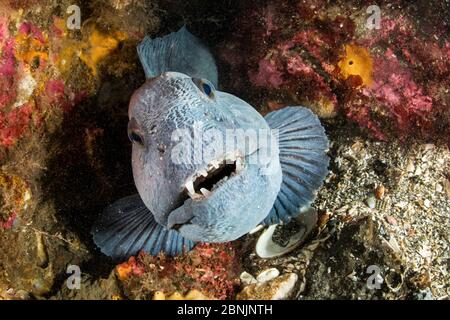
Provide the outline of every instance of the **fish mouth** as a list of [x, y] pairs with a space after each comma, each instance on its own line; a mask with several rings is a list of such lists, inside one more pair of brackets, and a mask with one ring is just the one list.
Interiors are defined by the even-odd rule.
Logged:
[[210, 196], [222, 185], [230, 178], [240, 173], [245, 168], [244, 157], [237, 152], [235, 152], [218, 159], [215, 159], [208, 163], [206, 167], [198, 171], [188, 178], [184, 186], [184, 193], [190, 198], [197, 201], [202, 200]]
[[208, 199], [212, 195], [222, 186], [226, 184], [231, 178], [240, 174], [245, 169], [244, 157], [237, 152], [235, 152], [224, 157], [215, 159], [209, 162], [204, 168], [197, 171], [187, 179], [183, 187], [181, 205], [176, 208], [169, 214], [167, 222], [167, 228], [179, 231], [184, 225], [192, 224], [192, 220], [195, 216], [191, 210], [183, 210], [187, 200], [198, 202]]

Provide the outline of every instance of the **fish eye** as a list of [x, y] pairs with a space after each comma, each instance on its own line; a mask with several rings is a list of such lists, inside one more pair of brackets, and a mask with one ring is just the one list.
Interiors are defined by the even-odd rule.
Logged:
[[213, 99], [215, 95], [214, 96], [215, 89], [213, 85], [207, 80], [206, 79], [192, 78], [192, 80], [197, 87], [207, 96], [212, 99]]
[[128, 136], [131, 142], [138, 143], [136, 144], [142, 145], [144, 144], [144, 140], [142, 136], [135, 127], [136, 127], [136, 121], [133, 117], [128, 124], [128, 126], [127, 130]]
[[212, 88], [206, 83], [203, 83], [202, 85], [203, 91], [204, 91], [206, 95], [210, 96], [212, 92]]
[[143, 140], [140, 134], [133, 130], [128, 133], [128, 136], [131, 142], [133, 142], [137, 143], [141, 145], [143, 145]]

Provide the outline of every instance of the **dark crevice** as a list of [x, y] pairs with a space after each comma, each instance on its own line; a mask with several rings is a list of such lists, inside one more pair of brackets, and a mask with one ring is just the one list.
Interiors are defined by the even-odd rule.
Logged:
[[231, 164], [223, 163], [220, 167], [211, 172], [209, 172], [207, 177], [199, 176], [194, 183], [194, 190], [199, 191], [202, 187], [208, 190], [212, 190], [213, 186], [221, 180], [226, 177], [230, 177], [236, 170], [236, 163], [234, 162]]

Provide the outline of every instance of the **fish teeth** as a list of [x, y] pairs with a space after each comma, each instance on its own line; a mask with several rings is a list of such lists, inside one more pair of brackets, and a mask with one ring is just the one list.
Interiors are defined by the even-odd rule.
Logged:
[[211, 165], [216, 169], [218, 169], [220, 167], [220, 163], [219, 162], [214, 160], [214, 161], [211, 162]]
[[205, 197], [207, 197], [211, 195], [211, 193], [208, 189], [204, 188], [201, 188], [200, 191]]
[[193, 182], [192, 180], [188, 180], [188, 181], [185, 185], [185, 187], [190, 195], [194, 195], [195, 193], [195, 191], [194, 187]]
[[208, 174], [207, 170], [203, 169], [199, 171], [200, 175], [204, 177], [207, 177], [208, 175]]
[[226, 156], [226, 162], [227, 164], [231, 164], [235, 162], [236, 160], [236, 155], [234, 154], [230, 154]]
[[242, 171], [240, 170], [244, 169], [244, 163], [242, 158], [237, 158], [236, 161], [236, 171]]
[[194, 200], [199, 200], [204, 198], [204, 196], [198, 193], [193, 193], [195, 194], [189, 194], [190, 197]]

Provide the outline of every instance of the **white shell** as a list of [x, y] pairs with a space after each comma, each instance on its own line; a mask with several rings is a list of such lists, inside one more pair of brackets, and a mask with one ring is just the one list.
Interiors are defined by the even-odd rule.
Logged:
[[278, 269], [274, 268], [270, 268], [263, 271], [257, 276], [256, 280], [261, 283], [263, 283], [271, 280], [279, 276], [280, 273]]
[[288, 245], [284, 247], [278, 245], [272, 240], [272, 236], [274, 232], [277, 225], [271, 225], [268, 229], [263, 232], [259, 238], [256, 245], [256, 252], [259, 257], [264, 258], [270, 258], [280, 256], [289, 252], [293, 250], [299, 246], [304, 238], [305, 234], [305, 229], [298, 230], [300, 231], [290, 238]]
[[278, 289], [274, 294], [271, 300], [284, 300], [288, 298], [291, 294], [293, 290], [298, 279], [298, 275], [294, 273], [290, 273], [287, 279], [280, 284]]
[[252, 275], [245, 271], [241, 273], [240, 278], [240, 279], [244, 285], [248, 285], [252, 284], [257, 283], [257, 281]]
[[266, 230], [262, 232], [256, 244], [256, 252], [259, 257], [264, 258], [270, 258], [280, 256], [289, 252], [297, 248], [313, 230], [317, 223], [318, 219], [318, 214], [314, 208], [308, 207], [301, 210], [302, 214], [294, 219], [303, 226], [298, 232], [291, 236], [287, 245], [285, 246], [280, 246], [271, 239], [277, 226], [278, 225], [272, 225]]

